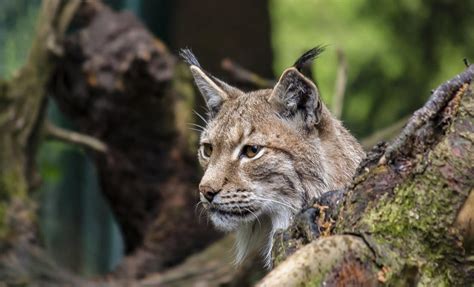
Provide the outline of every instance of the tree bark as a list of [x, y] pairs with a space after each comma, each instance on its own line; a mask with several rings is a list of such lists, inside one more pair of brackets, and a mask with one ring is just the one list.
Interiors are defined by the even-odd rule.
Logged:
[[[0, 277], [8, 282], [16, 282], [18, 276], [31, 283], [43, 277], [52, 279], [47, 284], [81, 281], [51, 263], [37, 246], [28, 243], [37, 240], [34, 204], [27, 192], [40, 182], [34, 167], [34, 156], [37, 143], [47, 137], [59, 138], [89, 147], [88, 153], [95, 158], [99, 172], [102, 190], [117, 218], [125, 239], [127, 257], [111, 278], [120, 278], [113, 282], [132, 280], [160, 270], [178, 262], [219, 236], [200, 218], [195, 206], [198, 201], [196, 187], [199, 180], [194, 152], [197, 134], [190, 131], [188, 124], [194, 121], [193, 109], [195, 105], [192, 79], [188, 70], [177, 62], [175, 58], [159, 40], [154, 38], [130, 13], [115, 13], [97, 1], [75, 1], [45, 0], [40, 17], [40, 28], [28, 63], [18, 78], [8, 83], [1, 83], [2, 118], [1, 127], [2, 146], [0, 159], [2, 196], [0, 218], [2, 234], [1, 243], [9, 247], [21, 247], [16, 241], [25, 233], [26, 248], [18, 248], [2, 257]], [[83, 135], [74, 134], [43, 123], [46, 104], [46, 94], [53, 96], [61, 108], [72, 120]], [[46, 266], [37, 270], [38, 265]]]
[[195, 190], [198, 182], [196, 162], [190, 148], [191, 134], [186, 125], [193, 121], [194, 94], [188, 72], [177, 66], [176, 59], [159, 39], [154, 38], [136, 18], [128, 12], [116, 13], [96, 1], [80, 6], [77, 14], [78, 24], [75, 32], [66, 37], [64, 43], [64, 54], [56, 58], [55, 67], [50, 83], [49, 90], [61, 109], [77, 126], [80, 132], [97, 138], [107, 146], [107, 152], [94, 154], [100, 178], [101, 188], [115, 214], [125, 240], [126, 253], [130, 255], [116, 274], [137, 277], [157, 271], [176, 263], [217, 237], [217, 233], [196, 216], [195, 206], [198, 201], [198, 194]]
[[[39, 183], [40, 179], [35, 169], [34, 160], [37, 145], [42, 136], [42, 127], [46, 102], [46, 88], [53, 65], [50, 60], [51, 51], [60, 51], [59, 43], [62, 39], [63, 34], [69, 24], [80, 1], [49, 0], [43, 2], [41, 9], [35, 38], [26, 64], [13, 79], [8, 82], [0, 82], [0, 251], [0, 277], [5, 284], [24, 284], [28, 285], [33, 282], [31, 278], [40, 273], [43, 275], [41, 282], [49, 282], [50, 278], [54, 277], [53, 282], [62, 282], [66, 275], [61, 271], [55, 269], [54, 264], [45, 258], [38, 246], [38, 235], [36, 209], [35, 203], [29, 194]], [[67, 282], [77, 282], [71, 276]]]
[[[287, 240], [283, 242], [276, 237], [276, 256], [281, 264], [261, 281], [258, 286], [348, 286], [374, 286], [384, 284], [395, 286], [411, 286], [419, 284], [430, 286], [467, 286], [474, 281], [474, 260], [466, 251], [470, 221], [465, 219], [460, 224], [456, 217], [461, 213], [472, 220], [474, 211], [467, 199], [472, 196], [474, 167], [474, 105], [473, 88], [474, 66], [470, 66], [466, 71], [435, 90], [427, 104], [414, 114], [400, 135], [390, 145], [382, 144], [375, 147], [360, 166], [343, 202], [336, 222], [332, 223], [332, 235], [313, 241], [296, 251], [290, 250], [295, 240], [301, 243], [301, 233], [290, 233], [295, 228], [290, 228], [284, 236]], [[285, 260], [280, 260], [291, 252], [295, 253]]]

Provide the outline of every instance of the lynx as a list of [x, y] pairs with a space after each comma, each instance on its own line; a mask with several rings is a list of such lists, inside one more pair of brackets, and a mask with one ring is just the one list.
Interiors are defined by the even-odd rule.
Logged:
[[223, 231], [236, 231], [236, 264], [241, 263], [251, 251], [259, 250], [263, 255], [266, 267], [271, 268], [271, 259], [272, 237], [277, 229], [287, 229], [293, 218], [311, 198], [320, 196], [324, 192], [344, 187], [349, 183], [364, 153], [359, 143], [331, 114], [328, 109], [322, 102], [317, 88], [314, 83], [301, 72], [302, 68], [313, 60], [324, 50], [320, 47], [316, 47], [302, 55], [293, 66], [284, 71], [273, 89], [264, 89], [246, 93], [216, 78], [204, 70], [190, 50], [182, 50], [181, 55], [190, 67], [194, 80], [208, 107], [208, 117], [205, 127], [200, 136], [199, 160], [205, 172], [199, 185], [200, 199], [215, 227]]

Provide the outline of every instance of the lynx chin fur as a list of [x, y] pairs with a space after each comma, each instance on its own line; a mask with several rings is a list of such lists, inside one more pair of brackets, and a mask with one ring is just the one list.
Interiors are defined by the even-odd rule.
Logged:
[[216, 228], [225, 231], [236, 231], [236, 263], [240, 263], [252, 250], [258, 250], [262, 253], [267, 267], [271, 268], [271, 257], [272, 239], [274, 232], [279, 229], [286, 229], [290, 224], [294, 215], [298, 213], [309, 199], [320, 196], [324, 192], [341, 188], [348, 184], [364, 154], [363, 150], [356, 140], [329, 111], [322, 102], [317, 88], [313, 82], [301, 73], [301, 68], [319, 55], [324, 49], [317, 47], [303, 54], [293, 66], [285, 70], [274, 88], [255, 91], [246, 93], [223, 82], [204, 71], [190, 50], [182, 50], [181, 55], [189, 65], [198, 88], [205, 99], [209, 110], [206, 125], [200, 136], [199, 160], [205, 172], [199, 186], [200, 198]]

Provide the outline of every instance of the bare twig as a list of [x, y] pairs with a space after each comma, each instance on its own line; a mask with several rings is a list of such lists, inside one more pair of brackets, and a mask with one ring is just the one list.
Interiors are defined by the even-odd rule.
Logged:
[[56, 126], [50, 122], [46, 121], [44, 126], [46, 135], [50, 138], [74, 144], [88, 148], [101, 153], [106, 153], [108, 149], [106, 144], [99, 140], [93, 137], [64, 129]]
[[474, 65], [471, 65], [462, 73], [438, 87], [432, 94], [427, 103], [413, 114], [410, 121], [394, 141], [387, 149], [385, 153], [387, 158], [392, 158], [397, 153], [401, 153], [405, 150], [406, 146], [413, 143], [413, 138], [416, 137], [416, 130], [420, 129], [425, 123], [433, 120], [452, 98], [457, 93], [467, 88], [473, 79], [474, 77]]
[[232, 77], [239, 81], [245, 82], [254, 85], [259, 88], [272, 88], [276, 83], [274, 80], [266, 79], [240, 66], [231, 60], [227, 58], [222, 61], [221, 65], [223, 69], [232, 75]]
[[470, 65], [469, 60], [466, 58], [464, 58], [463, 61], [466, 67], [469, 67]]
[[62, 38], [66, 32], [79, 7], [81, 5], [81, 1], [68, 1], [64, 6], [63, 4], [61, 12], [57, 17], [58, 19], [57, 24], [57, 32], [59, 37]]
[[401, 131], [403, 127], [407, 122], [410, 117], [411, 116], [406, 116], [387, 127], [384, 128], [376, 131], [370, 135], [360, 140], [362, 145], [365, 149], [369, 149], [373, 146], [379, 142], [383, 140], [389, 140], [397, 135]]
[[341, 117], [344, 101], [345, 92], [347, 83], [347, 61], [344, 53], [342, 49], [337, 49], [338, 66], [337, 75], [335, 86], [335, 92], [332, 103], [332, 112], [335, 117], [339, 119]]

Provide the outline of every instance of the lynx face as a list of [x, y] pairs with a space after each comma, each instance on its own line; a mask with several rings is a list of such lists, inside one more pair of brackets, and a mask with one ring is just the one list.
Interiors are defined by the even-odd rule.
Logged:
[[205, 99], [209, 110], [209, 116], [201, 135], [198, 156], [205, 172], [199, 186], [200, 198], [216, 228], [225, 231], [237, 231], [236, 262], [241, 262], [250, 251], [260, 249], [265, 257], [266, 266], [270, 266], [271, 243], [274, 231], [288, 227], [293, 217], [311, 197], [316, 197], [326, 191], [344, 187], [350, 180], [364, 152], [356, 141], [329, 112], [321, 101], [316, 86], [300, 72], [303, 65], [317, 56], [323, 49], [316, 48], [307, 52], [290, 68], [285, 71], [273, 89], [245, 93], [206, 73], [189, 50], [183, 50], [182, 55], [188, 64], [198, 87]]
[[303, 185], [300, 181], [295, 161], [302, 160], [298, 157], [298, 153], [305, 153], [306, 144], [301, 144], [304, 140], [289, 122], [280, 117], [277, 111], [268, 100], [271, 95], [271, 89], [247, 94], [242, 94], [223, 103], [219, 113], [211, 120], [201, 136], [201, 145], [199, 151], [199, 158], [205, 172], [200, 184], [201, 199], [209, 211], [210, 218], [217, 228], [224, 230], [234, 230], [246, 223], [260, 220], [261, 216], [279, 217], [280, 225], [287, 225], [292, 213], [300, 209], [303, 203], [304, 195]]

